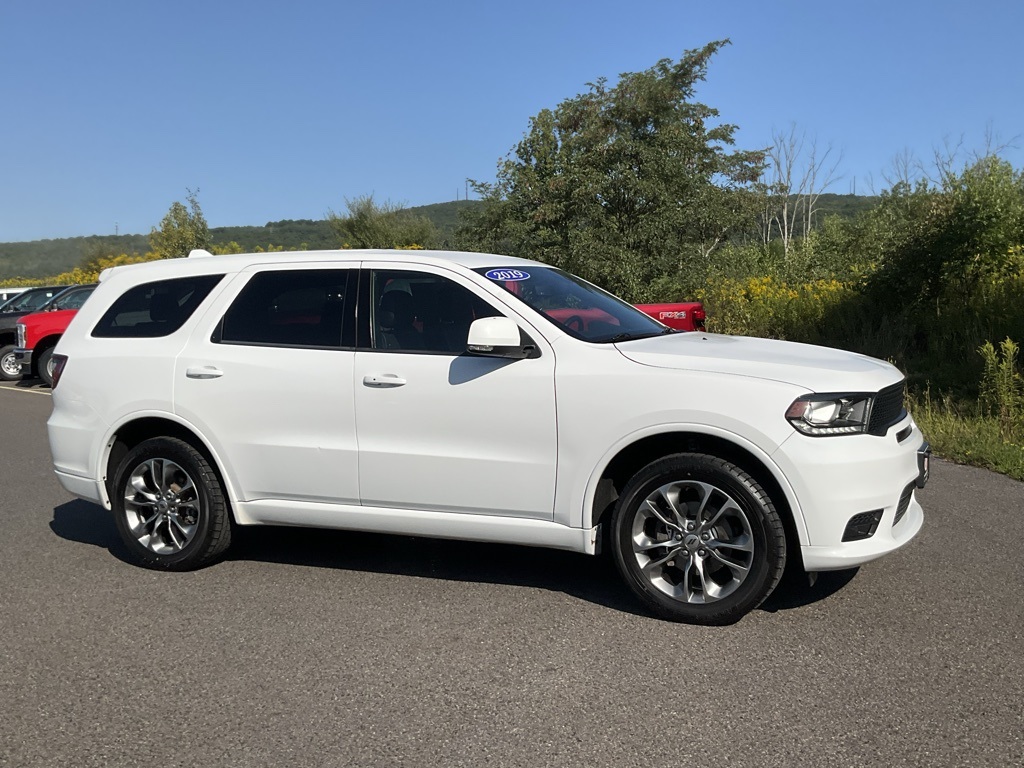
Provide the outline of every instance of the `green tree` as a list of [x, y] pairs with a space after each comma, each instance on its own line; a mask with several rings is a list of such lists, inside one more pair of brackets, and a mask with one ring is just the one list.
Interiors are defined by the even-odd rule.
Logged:
[[408, 213], [403, 206], [389, 202], [377, 203], [371, 195], [358, 197], [353, 200], [346, 199], [347, 214], [343, 215], [328, 211], [327, 221], [337, 238], [340, 245], [345, 248], [434, 248], [439, 246], [441, 239], [440, 231], [428, 218]]
[[149, 238], [152, 249], [163, 258], [176, 258], [186, 256], [194, 249], [207, 249], [210, 243], [209, 229], [198, 202], [197, 197], [198, 191], [189, 190], [186, 199], [188, 206], [178, 201], [173, 203], [158, 228], [153, 228]]
[[1024, 241], [1024, 176], [1002, 159], [992, 155], [978, 158], [959, 173], [946, 172], [937, 187], [921, 181], [913, 189], [907, 182], [900, 182], [882, 196], [881, 204], [868, 216], [869, 229], [879, 258], [878, 287], [887, 295], [896, 290], [903, 300], [938, 308], [955, 314], [972, 310], [977, 303], [979, 290], [986, 281], [997, 281], [1020, 272], [1024, 268], [1018, 246]]
[[1024, 319], [1020, 313], [1024, 284], [1024, 175], [994, 154], [976, 156], [958, 169], [946, 162], [932, 178], [901, 174], [873, 208], [852, 221], [833, 220], [811, 235], [815, 241], [812, 256], [841, 276], [843, 263], [862, 287], [822, 323], [824, 342], [892, 360], [907, 371], [914, 383], [975, 397], [981, 361], [972, 354], [986, 339], [1024, 336]]
[[532, 117], [528, 132], [510, 156], [499, 164], [496, 184], [473, 184], [485, 204], [471, 213], [457, 235], [462, 246], [539, 259], [572, 270], [633, 300], [652, 298], [654, 280], [667, 274], [704, 269], [712, 254], [737, 230], [750, 228], [760, 202], [747, 192], [762, 172], [764, 152], [730, 151], [736, 126], [718, 122], [718, 111], [693, 100], [696, 85], [705, 78], [709, 60], [727, 41], [719, 41], [685, 54], [677, 63], [666, 58], [644, 72], [623, 74], [613, 88], [601, 79], [586, 91]]

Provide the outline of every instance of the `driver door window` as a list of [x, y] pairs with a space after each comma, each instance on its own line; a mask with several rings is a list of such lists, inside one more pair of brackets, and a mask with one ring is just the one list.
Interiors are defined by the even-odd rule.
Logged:
[[501, 314], [469, 290], [442, 276], [419, 272], [395, 270], [376, 270], [372, 273], [371, 290], [371, 345], [373, 349], [451, 355], [459, 355], [465, 352], [469, 326], [476, 318], [497, 316]]

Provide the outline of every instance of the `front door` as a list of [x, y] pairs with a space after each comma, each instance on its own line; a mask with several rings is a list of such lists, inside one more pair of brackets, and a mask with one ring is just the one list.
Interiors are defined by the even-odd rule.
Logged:
[[464, 277], [440, 268], [397, 266], [393, 269], [381, 268], [370, 270], [368, 328], [364, 328], [365, 347], [356, 352], [353, 380], [359, 453], [359, 486], [362, 505], [552, 519], [556, 469], [556, 432], [553, 352], [544, 344], [537, 359], [509, 360], [470, 356], [465, 353], [468, 327], [475, 318], [505, 314], [498, 303]]

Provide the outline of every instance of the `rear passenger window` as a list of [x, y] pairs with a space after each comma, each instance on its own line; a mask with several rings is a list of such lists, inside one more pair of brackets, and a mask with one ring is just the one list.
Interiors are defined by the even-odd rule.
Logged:
[[336, 348], [342, 346], [342, 334], [351, 269], [325, 269], [321, 270], [276, 270], [257, 273], [246, 285], [227, 311], [213, 340], [220, 343]]
[[127, 291], [114, 302], [91, 332], [94, 337], [151, 338], [166, 336], [178, 330], [188, 319], [213, 288], [222, 279], [224, 275], [204, 275], [158, 281], [139, 285]]

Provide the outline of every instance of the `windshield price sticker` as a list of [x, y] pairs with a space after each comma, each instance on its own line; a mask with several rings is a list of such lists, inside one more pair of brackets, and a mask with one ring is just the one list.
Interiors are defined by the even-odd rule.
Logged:
[[518, 281], [530, 279], [530, 274], [519, 270], [509, 269], [492, 269], [484, 274], [489, 279], [497, 281]]

